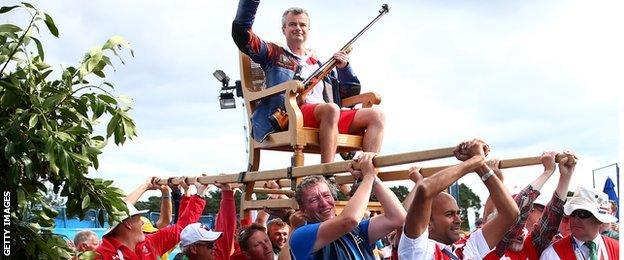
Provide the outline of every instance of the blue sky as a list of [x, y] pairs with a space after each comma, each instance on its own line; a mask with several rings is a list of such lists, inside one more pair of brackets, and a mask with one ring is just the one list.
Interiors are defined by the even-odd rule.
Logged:
[[[493, 149], [492, 156], [503, 158], [535, 156], [546, 150], [575, 150], [581, 159], [571, 189], [579, 185], [592, 185], [591, 169], [621, 161], [621, 98], [624, 36], [621, 32], [623, 2], [612, 1], [387, 1], [391, 8], [390, 13], [384, 17], [355, 44], [350, 61], [363, 84], [363, 90], [378, 92], [382, 97], [381, 109], [386, 112], [387, 129], [381, 154], [389, 154], [451, 146], [465, 139], [480, 137], [489, 142]], [[136, 57], [125, 56], [126, 64], [106, 73], [116, 87], [116, 93], [131, 96], [134, 102], [132, 113], [138, 128], [138, 137], [120, 148], [109, 144], [100, 160], [100, 169], [89, 175], [113, 180], [120, 187], [128, 192], [149, 176], [171, 176], [228, 173], [236, 173], [246, 168], [244, 113], [240, 104], [236, 110], [219, 110], [217, 96], [220, 85], [212, 76], [213, 70], [222, 69], [234, 80], [238, 78], [237, 50], [230, 37], [230, 26], [236, 10], [237, 1], [88, 1], [67, 0], [33, 2], [54, 17], [60, 32], [59, 40], [43, 33], [47, 62], [56, 67], [76, 64], [85, 52], [114, 35], [121, 35], [130, 42]], [[287, 7], [298, 6], [308, 9], [311, 15], [311, 30], [308, 47], [313, 48], [325, 59], [338, 49], [375, 16], [383, 2], [371, 1], [262, 1], [253, 29], [264, 39], [282, 42], [280, 15]], [[541, 172], [540, 167], [527, 167], [508, 171], [506, 182], [512, 191], [520, 189]], [[283, 168], [289, 164], [289, 155], [284, 153], [265, 153], [262, 160], [261, 169]], [[488, 193], [475, 175], [463, 178], [480, 196]], [[548, 194], [553, 190], [557, 177], [556, 173], [545, 189]], [[306, 164], [319, 163], [319, 156], [307, 156]], [[450, 160], [420, 164], [424, 166], [455, 162]]]

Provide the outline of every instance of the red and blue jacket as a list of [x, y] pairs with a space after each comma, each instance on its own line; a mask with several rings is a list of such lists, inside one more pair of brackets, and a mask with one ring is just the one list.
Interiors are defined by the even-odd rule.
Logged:
[[[298, 66], [301, 61], [296, 56], [277, 44], [265, 41], [260, 38], [252, 31], [252, 27], [257, 9], [259, 4], [258, 0], [240, 0], [236, 16], [232, 26], [232, 36], [238, 48], [255, 62], [261, 66], [265, 74], [265, 84], [269, 88], [287, 81], [293, 79]], [[269, 117], [275, 112], [277, 108], [284, 106], [284, 94], [278, 94], [263, 99], [259, 101], [251, 118], [252, 137], [258, 142], [262, 142], [269, 134], [280, 130], [275, 128], [270, 122]], [[360, 83], [349, 65], [344, 68], [335, 70], [324, 80], [332, 85], [333, 101], [341, 107], [341, 99], [347, 97], [359, 94], [360, 90]], [[320, 65], [317, 58], [316, 62]]]

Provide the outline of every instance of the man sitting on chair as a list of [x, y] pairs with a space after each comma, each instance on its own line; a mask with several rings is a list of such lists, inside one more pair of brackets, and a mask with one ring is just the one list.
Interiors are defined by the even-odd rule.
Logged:
[[[337, 134], [363, 134], [363, 151], [374, 152], [379, 152], [383, 136], [384, 124], [384, 115], [381, 111], [369, 108], [346, 110], [340, 110], [341, 99], [358, 94], [360, 90], [360, 82], [353, 72], [348, 61], [349, 56], [346, 52], [341, 51], [334, 54], [337, 70], [325, 79], [314, 86], [312, 91], [305, 97], [300, 97], [304, 103], [299, 105], [303, 115], [304, 126], [308, 127], [319, 128], [319, 138], [322, 163], [333, 162], [337, 148]], [[312, 50], [306, 48], [306, 42], [310, 28], [309, 14], [301, 8], [291, 8], [285, 11], [282, 18], [282, 30], [287, 44], [283, 46], [262, 40], [252, 31], [252, 27], [259, 1], [249, 0], [240, 0], [238, 10], [232, 28], [232, 36], [238, 48], [255, 62], [260, 64], [265, 73], [267, 87], [271, 87], [295, 78], [306, 78], [322, 65]], [[272, 124], [269, 118], [279, 107], [283, 107], [285, 95], [281, 94], [262, 99], [251, 117], [253, 138], [261, 143], [268, 134], [281, 130]]]

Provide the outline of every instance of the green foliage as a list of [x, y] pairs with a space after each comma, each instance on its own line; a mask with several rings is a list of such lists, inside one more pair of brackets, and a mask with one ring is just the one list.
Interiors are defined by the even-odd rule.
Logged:
[[[136, 135], [134, 122], [128, 115], [130, 107], [123, 99], [112, 94], [113, 85], [109, 82], [93, 83], [103, 80], [105, 67], [113, 65], [108, 55], [119, 57], [118, 49], [129, 48], [128, 42], [118, 36], [113, 37], [103, 45], [90, 50], [76, 67], [68, 67], [57, 73], [46, 63], [42, 42], [36, 38], [43, 23], [51, 34], [58, 37], [59, 31], [50, 15], [42, 12], [29, 3], [0, 8], [1, 21], [7, 21], [6, 13], [24, 11], [30, 15], [30, 20], [25, 28], [9, 23], [0, 25], [0, 173], [0, 185], [15, 192], [18, 204], [11, 214], [11, 224], [14, 228], [12, 250], [14, 258], [36, 259], [62, 259], [70, 257], [66, 244], [61, 237], [52, 234], [54, 223], [53, 219], [58, 213], [49, 204], [49, 193], [67, 197], [67, 215], [83, 218], [88, 209], [103, 209], [113, 214], [108, 214], [109, 221], [116, 217], [118, 211], [127, 210], [122, 200], [123, 192], [112, 185], [112, 181], [85, 177], [90, 167], [99, 168], [98, 157], [110, 137], [118, 146]], [[94, 133], [94, 129], [103, 118], [109, 118], [105, 136]], [[101, 224], [105, 221], [103, 212], [98, 218]], [[57, 79], [50, 79], [52, 75], [59, 75]]]
[[478, 211], [481, 207], [481, 200], [469, 187], [462, 183], [459, 186], [459, 196], [458, 205], [461, 211], [461, 217], [463, 221], [461, 227], [464, 231], [469, 229], [467, 218], [468, 220], [467, 211], [468, 208], [472, 208], [476, 209], [476, 216], [478, 219], [479, 215]]
[[396, 195], [399, 200], [399, 201], [403, 202], [409, 193], [410, 191], [406, 186], [400, 185], [399, 186], [395, 186], [390, 188], [391, 191]]

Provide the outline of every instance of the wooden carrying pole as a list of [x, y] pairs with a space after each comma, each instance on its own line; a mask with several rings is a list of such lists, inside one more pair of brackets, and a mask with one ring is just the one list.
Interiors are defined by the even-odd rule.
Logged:
[[[382, 167], [408, 163], [443, 158], [449, 151], [452, 155], [452, 148], [441, 149], [374, 157], [373, 161], [376, 167]], [[349, 161], [299, 167], [292, 167], [292, 177], [301, 177], [318, 174], [323, 175], [327, 175], [347, 172], [347, 168]], [[245, 176], [243, 182], [252, 181], [263, 181], [283, 179], [287, 179], [287, 169], [251, 172]], [[239, 174], [225, 174], [227, 175], [192, 177], [186, 177], [187, 184], [193, 184], [196, 180], [203, 184], [214, 184], [215, 182], [226, 183], [238, 183]], [[540, 156], [530, 157], [500, 160], [500, 169], [528, 166], [541, 164]], [[381, 180], [386, 181], [392, 181], [405, 180], [409, 179], [409, 174], [408, 170], [401, 170], [397, 171], [380, 172], [378, 175]], [[446, 166], [426, 167], [421, 169], [421, 173], [424, 177], [428, 177], [441, 170], [451, 166]], [[340, 175], [335, 177], [338, 184], [352, 183], [354, 178], [350, 175]], [[274, 191], [274, 194], [291, 194], [284, 191], [256, 188], [253, 192], [264, 193], [273, 193], [267, 191]], [[282, 187], [288, 187], [290, 180], [279, 180], [278, 184]], [[184, 177], [172, 178], [171, 182], [174, 184], [184, 181]], [[556, 162], [559, 162], [566, 154], [556, 154]], [[160, 179], [157, 183], [161, 185], [167, 185], [167, 179]], [[255, 187], [262, 187], [265, 182], [257, 182]]]
[[[285, 179], [289, 179], [314, 175], [332, 175], [338, 173], [343, 173], [348, 171], [348, 166], [353, 160], [346, 161], [307, 166], [283, 168], [283, 169], [260, 171], [246, 172], [242, 172], [238, 174], [227, 174], [212, 176], [208, 176], [165, 179], [158, 180], [156, 184], [166, 185], [169, 181], [174, 184], [178, 184], [186, 179], [186, 184], [192, 184], [197, 181], [203, 184], [214, 184], [215, 182], [224, 183], [240, 183]], [[454, 147], [436, 149], [390, 155], [377, 156], [373, 159], [373, 163], [377, 168], [438, 159], [445, 158], [453, 156], [453, 151]], [[359, 168], [358, 164], [354, 162], [354, 168]], [[241, 182], [241, 176], [243, 177]]]
[[[500, 160], [499, 169], [511, 168], [520, 167], [541, 164], [541, 159], [540, 155], [535, 157], [528, 157], [512, 159]], [[398, 171], [379, 172], [378, 175], [379, 178], [384, 181], [390, 181], [409, 180], [409, 170], [400, 170]], [[421, 169], [420, 171], [423, 177], [428, 177], [444, 169], [452, 166], [451, 164], [446, 166], [426, 167]], [[341, 176], [335, 176], [337, 184], [344, 184], [353, 183], [354, 179], [351, 175], [339, 175]], [[566, 156], [565, 154], [557, 154], [555, 160], [556, 162], [560, 162], [560, 160]]]

